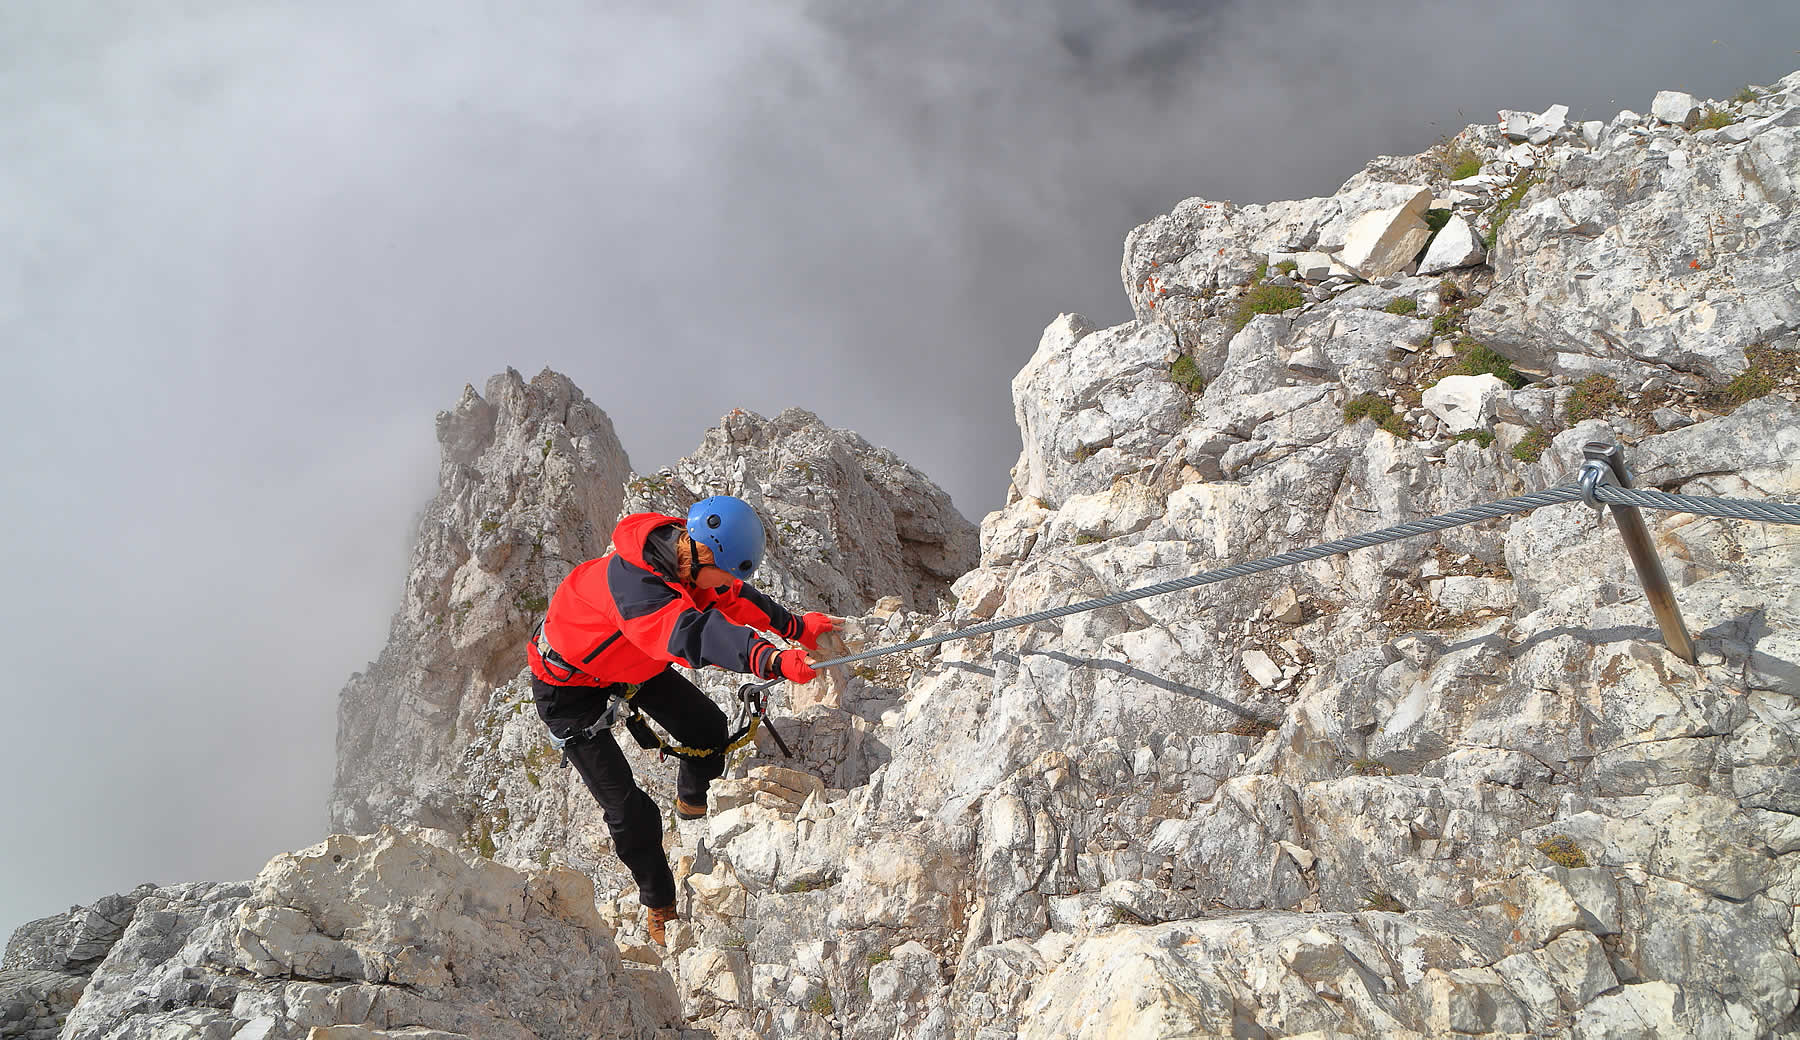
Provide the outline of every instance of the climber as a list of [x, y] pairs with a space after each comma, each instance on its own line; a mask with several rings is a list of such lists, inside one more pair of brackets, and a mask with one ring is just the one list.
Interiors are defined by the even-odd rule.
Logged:
[[[679, 756], [675, 812], [684, 821], [706, 816], [708, 787], [724, 770], [727, 722], [722, 709], [671, 665], [693, 668], [712, 665], [769, 679], [810, 682], [819, 637], [836, 626], [826, 614], [814, 612], [797, 617], [746, 582], [763, 559], [765, 531], [755, 511], [739, 498], [716, 495], [696, 503], [684, 519], [651, 512], [623, 516], [613, 531], [613, 553], [578, 565], [559, 585], [527, 647], [537, 711], [601, 807], [618, 856], [635, 878], [654, 942], [665, 945], [665, 923], [677, 918], [673, 875], [662, 847], [662, 819], [656, 804], [640, 787], [609, 728], [626, 704], [655, 719], [678, 743], [698, 752]], [[802, 644], [784, 651], [757, 633], [760, 629]]]

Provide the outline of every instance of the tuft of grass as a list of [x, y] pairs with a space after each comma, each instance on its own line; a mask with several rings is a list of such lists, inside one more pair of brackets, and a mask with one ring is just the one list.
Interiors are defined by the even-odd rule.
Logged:
[[1365, 418], [1372, 420], [1378, 427], [1397, 437], [1407, 437], [1407, 431], [1404, 421], [1395, 411], [1388, 401], [1374, 394], [1363, 394], [1347, 402], [1344, 408], [1344, 420], [1347, 425]]
[[1516, 390], [1527, 384], [1530, 380], [1516, 371], [1505, 356], [1485, 345], [1465, 336], [1457, 346], [1458, 361], [1445, 374], [1462, 375], [1492, 374]]
[[1076, 535], [1073, 543], [1078, 546], [1097, 543], [1103, 540], [1093, 534], [1084, 532]]
[[882, 951], [872, 951], [867, 954], [867, 961], [872, 966], [882, 963], [888, 962], [894, 960], [890, 951], [880, 950]]
[[1242, 330], [1257, 314], [1272, 314], [1303, 306], [1304, 297], [1298, 288], [1255, 284], [1240, 301], [1232, 319], [1233, 330]]
[[1253, 286], [1261, 284], [1267, 274], [1269, 266], [1266, 259], [1258, 261], [1252, 272], [1250, 283]]
[[1428, 228], [1434, 235], [1446, 227], [1454, 213], [1448, 208], [1428, 209], [1423, 217]]
[[1684, 128], [1693, 131], [1719, 129], [1737, 122], [1737, 117], [1725, 107], [1709, 107], [1692, 115]]
[[1440, 139], [1432, 151], [1432, 157], [1437, 170], [1449, 180], [1461, 180], [1479, 173], [1481, 165], [1481, 156], [1476, 150], [1465, 144], [1454, 144], [1451, 138], [1446, 137]]
[[1296, 260], [1284, 260], [1276, 265], [1276, 269], [1284, 275], [1291, 276], [1297, 272], [1298, 265]]
[[833, 876], [829, 876], [819, 879], [794, 881], [783, 888], [784, 892], [788, 894], [807, 893], [831, 888], [838, 884], [840, 879]]
[[1447, 278], [1440, 281], [1438, 288], [1440, 298], [1446, 305], [1458, 302], [1465, 298], [1465, 292], [1454, 282]]
[[1775, 380], [1770, 373], [1753, 367], [1736, 376], [1721, 389], [1720, 393], [1723, 399], [1733, 406], [1739, 405], [1772, 392], [1775, 387]]
[[1385, 313], [1397, 315], [1416, 315], [1418, 308], [1417, 301], [1411, 298], [1403, 297], [1389, 302], [1383, 309]]
[[1362, 776], [1392, 776], [1393, 772], [1391, 768], [1378, 760], [1365, 758], [1352, 761], [1350, 765], [1352, 772]]
[[1486, 248], [1492, 251], [1497, 244], [1501, 228], [1514, 210], [1519, 206], [1523, 198], [1530, 188], [1538, 182], [1538, 178], [1531, 175], [1529, 171], [1522, 170], [1515, 178], [1507, 195], [1495, 206], [1486, 238]]
[[1584, 378], [1575, 385], [1567, 403], [1566, 414], [1569, 423], [1574, 423], [1589, 419], [1603, 418], [1622, 410], [1627, 402], [1616, 381], [1608, 376], [1596, 374]]
[[822, 991], [810, 1001], [808, 1008], [811, 1012], [823, 1016], [828, 1016], [834, 1013], [835, 1009], [832, 999], [828, 991]]
[[1565, 835], [1554, 835], [1537, 844], [1536, 848], [1554, 863], [1569, 869], [1583, 868], [1589, 866], [1589, 860], [1572, 839]]
[[1745, 352], [1749, 364], [1746, 370], [1708, 394], [1706, 403], [1715, 410], [1728, 412], [1745, 403], [1773, 392], [1785, 382], [1791, 382], [1800, 376], [1800, 353], [1779, 351], [1765, 343], [1748, 347]]
[[1478, 446], [1484, 449], [1491, 447], [1496, 437], [1491, 431], [1483, 430], [1469, 430], [1455, 435], [1452, 440], [1457, 442], [1470, 441], [1476, 442]]
[[1368, 894], [1365, 903], [1365, 909], [1392, 913], [1406, 913], [1406, 908], [1399, 900], [1387, 893], [1378, 891], [1373, 891]]
[[1550, 435], [1541, 428], [1533, 427], [1514, 448], [1512, 453], [1516, 460], [1527, 463], [1537, 463], [1551, 443]]
[[1739, 104], [1743, 104], [1755, 101], [1760, 95], [1754, 86], [1746, 85], [1733, 95], [1732, 101]]
[[1276, 724], [1259, 718], [1249, 717], [1240, 719], [1226, 728], [1224, 732], [1231, 735], [1255, 738], [1260, 738], [1279, 728]]
[[1171, 364], [1170, 379], [1192, 395], [1198, 395], [1204, 391], [1206, 385], [1196, 362], [1190, 355], [1182, 354]]

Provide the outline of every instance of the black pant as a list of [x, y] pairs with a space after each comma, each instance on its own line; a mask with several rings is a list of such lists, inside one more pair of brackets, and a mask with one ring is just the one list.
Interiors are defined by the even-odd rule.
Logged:
[[[593, 738], [568, 745], [565, 753], [600, 806], [617, 854], [638, 883], [640, 902], [647, 907], [664, 907], [675, 903], [675, 883], [662, 846], [662, 819], [655, 802], [635, 783], [630, 766], [610, 731], [602, 731]], [[703, 692], [670, 667], [642, 684], [630, 701], [667, 731], [676, 743], [697, 748], [723, 745], [729, 730], [724, 712]], [[573, 735], [600, 716], [614, 687], [559, 687], [534, 678], [534, 698], [541, 718], [559, 738]], [[706, 804], [708, 786], [724, 772], [725, 755], [717, 753], [700, 758], [678, 756], [677, 791], [679, 799], [697, 805]]]

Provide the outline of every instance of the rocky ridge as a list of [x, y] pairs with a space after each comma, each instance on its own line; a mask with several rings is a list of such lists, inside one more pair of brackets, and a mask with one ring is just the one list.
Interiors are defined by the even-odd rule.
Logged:
[[[493, 694], [503, 687], [507, 709], [529, 715], [529, 692], [521, 648], [561, 579], [577, 564], [607, 552], [614, 522], [624, 512], [649, 508], [681, 515], [704, 494], [740, 494], [770, 517], [772, 538], [761, 586], [788, 602], [858, 613], [883, 595], [898, 593], [905, 604], [933, 610], [977, 557], [975, 529], [955, 511], [944, 491], [891, 453], [796, 408], [771, 421], [742, 410], [727, 416], [694, 454], [657, 474], [635, 475], [606, 415], [563, 375], [546, 370], [529, 382], [510, 370], [488, 380], [485, 396], [468, 387], [454, 408], [437, 416], [441, 490], [422, 513], [401, 607], [380, 658], [351, 680], [340, 696], [337, 776], [331, 801], [334, 828], [359, 833], [382, 823], [407, 823], [474, 834], [472, 847], [484, 846], [497, 818], [472, 806], [489, 788], [471, 793], [470, 754], [499, 738]], [[545, 773], [540, 750], [526, 774], [540, 779]]]
[[[442, 876], [569, 877], [564, 861], [600, 877], [598, 921], [569, 909], [609, 978], [591, 984], [647, 1026], [677, 997], [688, 1029], [715, 1037], [1526, 1036], [1800, 1036], [1795, 906], [1800, 903], [1800, 600], [1791, 581], [1800, 551], [1781, 528], [1671, 514], [1647, 516], [1702, 656], [1693, 666], [1666, 653], [1615, 533], [1581, 506], [1564, 506], [895, 658], [795, 695], [777, 721], [800, 756], [787, 761], [761, 740], [715, 789], [711, 818], [669, 829], [686, 914], [665, 953], [647, 945], [584, 794], [556, 776], [517, 683], [470, 684], [433, 798], [467, 823], [464, 833], [335, 838], [358, 863], [383, 843], [440, 864]], [[1617, 435], [1644, 487], [1758, 498], [1800, 498], [1796, 260], [1800, 73], [1732, 104], [1658, 97], [1651, 114], [1570, 126], [1564, 112], [1508, 113], [1421, 156], [1379, 158], [1331, 198], [1255, 207], [1191, 199], [1129, 236], [1122, 270], [1136, 317], [1110, 330], [1062, 315], [1013, 384], [1023, 447], [1008, 505], [981, 524], [979, 565], [956, 580], [956, 610], [936, 617], [898, 599], [851, 620], [853, 648], [1088, 598], [1557, 483], [1575, 470], [1583, 441]], [[320, 883], [288, 884], [248, 912], [256, 884], [157, 897], [252, 917], [329, 979], [306, 983], [288, 953], [257, 960], [237, 934], [191, 943], [119, 941], [109, 976], [166, 1002], [114, 1007], [129, 1031], [148, 1017], [170, 1036], [305, 1036], [287, 1003], [245, 1002], [274, 1025], [205, 1017], [209, 964], [228, 955], [259, 994], [316, 984], [350, 996], [412, 958], [380, 917], [345, 927], [339, 903], [400, 905]], [[730, 472], [796, 472], [758, 444], [755, 419], [720, 427], [718, 462], [630, 486], [632, 501], [652, 505]], [[334, 1026], [311, 1040], [398, 1029], [340, 1000]], [[435, 991], [446, 1008], [507, 999], [498, 989]], [[430, 1028], [454, 1036], [475, 1021], [436, 1010]], [[564, 962], [506, 949], [522, 972]], [[589, 1035], [563, 1022], [529, 1026], [540, 1036]], [[1707, 130], [1696, 109], [1738, 118]]]
[[[1584, 508], [1562, 507], [945, 647], [900, 674], [858, 676], [843, 698], [892, 756], [862, 787], [750, 767], [704, 826], [678, 830], [689, 915], [669, 957], [691, 1014], [721, 1037], [1021, 1037], [1338, 1035], [1771, 1036], [1796, 1034], [1794, 807], [1780, 793], [1799, 767], [1800, 655], [1793, 541], [1769, 526], [1654, 514], [1654, 531], [1704, 655], [1696, 668], [1667, 655], [1616, 535]], [[1800, 141], [1800, 74], [1731, 107], [1739, 121], [1716, 131], [1636, 115], [1571, 127], [1561, 113], [1509, 113], [1422, 156], [1379, 159], [1332, 198], [1256, 207], [1192, 199], [1128, 237], [1122, 272], [1137, 318], [1106, 330], [1068, 314], [1053, 322], [1013, 389], [1024, 445], [1009, 505], [982, 523], [982, 566], [959, 579], [956, 625], [1059, 605], [1568, 480], [1588, 439], [1622, 438], [1643, 487], [1776, 499], [1800, 494], [1792, 163], [1770, 162]], [[1727, 223], [1741, 232], [1711, 268], [1688, 254]], [[1593, 337], [1543, 337], [1533, 325], [1560, 311]], [[1477, 167], [1452, 180], [1447, 163], [1465, 149]], [[1684, 317], [1646, 321], [1648, 295]]]

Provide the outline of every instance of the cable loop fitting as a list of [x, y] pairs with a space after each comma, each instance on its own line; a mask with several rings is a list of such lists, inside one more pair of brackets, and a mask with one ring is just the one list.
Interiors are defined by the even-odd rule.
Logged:
[[1612, 468], [1607, 462], [1597, 459], [1591, 459], [1584, 464], [1579, 476], [1578, 483], [1581, 490], [1581, 501], [1593, 508], [1597, 515], [1604, 515], [1606, 504], [1597, 495], [1597, 488], [1603, 485], [1617, 485]]

